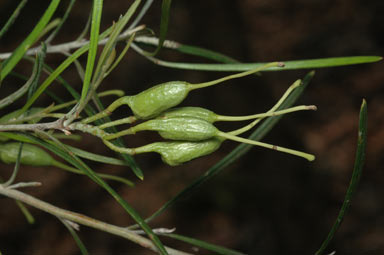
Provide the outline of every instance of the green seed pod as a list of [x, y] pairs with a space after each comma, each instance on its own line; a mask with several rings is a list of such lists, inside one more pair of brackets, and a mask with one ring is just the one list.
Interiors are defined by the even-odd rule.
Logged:
[[127, 103], [136, 117], [139, 119], [149, 119], [157, 116], [165, 110], [177, 105], [185, 99], [188, 94], [190, 85], [186, 82], [180, 81], [173, 81], [154, 86], [134, 96], [127, 97]]
[[[40, 148], [34, 145], [30, 144], [24, 144], [22, 150], [20, 159], [20, 163], [25, 165], [40, 166], [49, 166], [53, 164], [53, 159], [47, 152]], [[19, 150], [20, 145], [19, 143], [11, 142], [12, 143], [0, 144], [0, 158], [3, 162], [8, 164], [16, 162]]]
[[114, 139], [121, 136], [134, 134], [139, 131], [151, 130], [152, 131], [158, 131], [161, 136], [166, 139], [182, 141], [202, 141], [215, 138], [224, 140], [227, 139], [239, 142], [263, 147], [291, 154], [305, 158], [310, 161], [316, 159], [313, 155], [299, 151], [294, 150], [283, 147], [247, 139], [234, 135], [234, 134], [222, 132], [216, 128], [213, 124], [201, 119], [191, 118], [171, 118], [169, 119], [156, 119], [150, 120], [118, 133], [107, 135], [103, 137], [105, 143], [111, 148], [122, 153], [127, 153], [132, 155], [138, 153], [134, 149], [114, 148], [110, 142], [105, 142], [108, 140]]
[[195, 118], [172, 118], [168, 119], [154, 119], [144, 122], [126, 130], [113, 134], [105, 136], [104, 139], [110, 140], [121, 136], [126, 135], [134, 134], [140, 131], [158, 131], [161, 136], [166, 139], [174, 140], [189, 141], [199, 141], [209, 139], [217, 135], [219, 131], [210, 123], [204, 120]]
[[210, 123], [217, 121], [217, 114], [211, 111], [204, 108], [198, 107], [180, 107], [176, 108], [170, 109], [164, 112], [158, 117], [159, 119], [178, 118], [195, 118], [204, 120]]
[[[220, 147], [222, 140], [214, 138], [212, 139], [196, 142], [185, 142], [181, 141], [169, 142], [158, 142], [146, 145], [146, 152], [150, 152], [150, 151], [159, 153], [161, 155], [163, 162], [171, 166], [175, 166], [189, 161], [212, 153]], [[135, 149], [140, 153], [140, 148]]]
[[[41, 148], [31, 144], [23, 144], [23, 146], [20, 158], [20, 163], [24, 165], [39, 166], [54, 166], [73, 173], [80, 174], [84, 175], [85, 173], [80, 170], [73, 168], [55, 160], [51, 155]], [[4, 144], [0, 144], [0, 160], [8, 164], [14, 163], [17, 161], [20, 145], [21, 144], [14, 142]], [[106, 174], [102, 174], [96, 173], [101, 177], [105, 179], [115, 180], [128, 185], [129, 187], [135, 185], [130, 181], [122, 177]]]
[[280, 62], [273, 62], [247, 71], [227, 76], [212, 81], [194, 84], [183, 81], [173, 81], [159, 84], [136, 95], [123, 97], [114, 102], [103, 111], [82, 121], [82, 123], [89, 123], [106, 116], [113, 112], [118, 107], [125, 104], [129, 106], [137, 119], [150, 119], [159, 115], [164, 111], [177, 105], [185, 99], [190, 91], [215, 85], [225, 81], [246, 76], [263, 70], [272, 67], [282, 67], [285, 65]]

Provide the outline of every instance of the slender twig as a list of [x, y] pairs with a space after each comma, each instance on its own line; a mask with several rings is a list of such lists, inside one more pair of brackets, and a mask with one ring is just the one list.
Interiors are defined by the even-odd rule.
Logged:
[[[73, 41], [56, 45], [48, 46], [47, 49], [47, 53], [55, 53], [70, 52], [71, 50], [80, 48], [85, 45], [89, 44], [89, 40], [80, 40], [78, 41]], [[131, 36], [133, 34], [145, 28], [145, 25], [141, 25], [132, 29], [125, 30], [124, 32], [119, 35], [117, 41], [121, 41], [125, 40]], [[27, 51], [25, 55], [35, 55], [37, 51], [39, 51], [41, 47], [41, 46], [33, 48], [32, 48]], [[0, 54], [0, 59], [6, 59], [10, 57], [12, 53], [8, 52], [9, 53], [4, 53]], [[109, 37], [99, 41], [99, 45], [103, 45], [107, 43], [109, 39]]]
[[[6, 188], [0, 184], [0, 194], [10, 198], [12, 198], [39, 209], [60, 218], [86, 226], [96, 229], [98, 229], [111, 234], [122, 237], [138, 244], [155, 252], [159, 252], [157, 248], [152, 242], [152, 241], [133, 232], [128, 230], [124, 227], [121, 227], [91, 218], [85, 215], [66, 210], [52, 205], [27, 194], [24, 193], [17, 190]], [[165, 247], [167, 251], [170, 255], [192, 255], [189, 253], [179, 251], [169, 247]]]
[[68, 132], [64, 129], [63, 125], [62, 120], [58, 120], [56, 121], [44, 123], [28, 124], [20, 124], [0, 125], [0, 132], [9, 131], [33, 131], [40, 130], [55, 129], [63, 131], [64, 133]]
[[42, 185], [42, 183], [40, 182], [18, 182], [20, 183], [15, 183], [17, 184], [7, 186], [8, 189], [16, 189], [28, 187], [38, 187]]
[[[170, 228], [155, 228], [157, 229], [152, 229], [155, 234], [170, 234], [176, 231], [176, 228], [168, 229]], [[128, 230], [133, 232], [137, 234], [144, 235], [145, 235], [145, 232], [142, 230], [130, 230], [129, 228], [125, 228]]]
[[[135, 38], [135, 42], [143, 43], [155, 46], [158, 46], [159, 42], [159, 38], [155, 37], [143, 36], [142, 36]], [[180, 43], [175, 41], [169, 40], [165, 40], [163, 44], [163, 47], [171, 49], [176, 49], [180, 47], [181, 45]]]

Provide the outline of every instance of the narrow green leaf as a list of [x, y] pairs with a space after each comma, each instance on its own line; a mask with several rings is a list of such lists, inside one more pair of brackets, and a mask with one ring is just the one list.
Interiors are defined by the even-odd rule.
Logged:
[[133, 28], [140, 22], [142, 18], [146, 13], [152, 4], [153, 2], [153, 0], [147, 0], [141, 9], [139, 13], [129, 27], [129, 29]]
[[34, 77], [31, 86], [29, 87], [28, 94], [27, 98], [29, 99], [36, 90], [36, 89], [40, 76], [44, 62], [45, 57], [47, 48], [45, 43], [42, 43], [41, 48], [38, 52], [36, 61], [37, 63], [36, 74], [34, 74]]
[[[63, 63], [58, 66], [40, 86], [32, 96], [22, 108], [22, 112], [25, 112], [37, 99], [54, 80], [72, 63], [83, 54], [88, 51], [89, 47], [89, 43], [77, 50], [68, 57]], [[101, 34], [99, 39], [101, 40], [108, 36], [111, 31], [111, 29], [109, 28]]]
[[229, 255], [244, 255], [246, 254], [237, 251], [220, 246], [209, 243], [196, 239], [184, 236], [177, 234], [172, 233], [170, 234], [164, 234], [164, 235], [172, 238], [177, 240], [185, 242], [197, 247], [201, 247], [202, 248], [211, 251], [216, 253], [214, 254]]
[[[178, 42], [172, 41], [165, 41], [162, 47], [169, 49], [178, 51], [185, 54], [197, 56], [216, 61], [217, 62], [230, 64], [231, 63], [241, 63], [236, 60], [221, 53], [207, 49], [195, 46], [190, 45], [186, 45]], [[139, 36], [141, 37], [136, 38], [135, 41], [136, 43], [154, 46], [159, 46], [159, 38], [153, 37]]]
[[162, 47], [166, 37], [168, 28], [170, 12], [171, 2], [171, 0], [163, 0], [162, 3], [162, 10], [160, 27], [159, 42], [157, 47], [154, 52], [151, 53], [147, 53], [147, 55], [151, 56], [155, 56], [160, 50]]
[[[17, 200], [15, 200], [16, 205], [17, 205], [25, 217], [27, 221], [29, 224], [33, 224], [35, 221], [35, 220], [33, 216], [25, 206], [23, 203]], [[0, 182], [3, 183], [3, 180], [0, 176]]]
[[[167, 209], [174, 204], [181, 198], [186, 196], [192, 192], [201, 185], [222, 171], [226, 167], [234, 162], [242, 156], [252, 148], [252, 146], [247, 144], [242, 144], [238, 146], [225, 157], [209, 169], [192, 183], [168, 201], [160, 208], [156, 212], [146, 219], [148, 222], [161, 214]], [[304, 90], [314, 75], [313, 71], [307, 74], [302, 81], [302, 85], [295, 89], [287, 98], [277, 110], [279, 110], [291, 107], [295, 102], [302, 94]], [[248, 138], [256, 141], [260, 140], [275, 126], [282, 116], [276, 116], [267, 118]]]
[[189, 45], [179, 44], [179, 46], [175, 48], [178, 51], [186, 54], [198, 56], [208, 59], [209, 59], [222, 63], [229, 63], [227, 64], [234, 63], [238, 63], [240, 62], [232, 58], [218, 52], [203, 48]]
[[114, 190], [87, 165], [80, 159], [72, 153], [62, 144], [58, 145], [50, 143], [36, 137], [32, 136], [28, 134], [21, 134], [18, 136], [23, 136], [27, 138], [51, 151], [68, 162], [80, 170], [82, 170], [87, 176], [106, 190], [125, 210], [140, 226], [143, 229], [159, 250], [160, 254], [164, 255], [168, 254], [158, 237], [146, 223], [138, 213]]
[[5, 25], [4, 25], [0, 31], [0, 40], [2, 37], [8, 30], [12, 25], [17, 18], [20, 13], [20, 12], [27, 2], [27, 0], [22, 0], [14, 11], [11, 16], [7, 21]]
[[29, 224], [34, 224], [35, 220], [33, 216], [30, 212], [25, 206], [24, 204], [19, 201], [16, 200], [15, 202], [16, 204], [19, 208], [23, 214]]
[[[144, 180], [144, 176], [142, 171], [134, 159], [131, 155], [124, 154], [120, 154], [121, 156], [127, 163], [134, 173], [140, 180]], [[80, 100], [80, 96], [79, 93], [70, 86], [59, 74], [60, 73], [56, 73], [53, 78], [49, 81], [51, 82], [55, 79], [57, 79], [70, 93], [76, 100]], [[85, 112], [86, 112], [88, 116], [94, 115], [97, 112], [89, 105], [88, 104], [85, 108]], [[47, 65], [44, 64], [44, 70], [48, 71], [49, 74], [50, 72], [50, 78], [54, 73], [57, 69], [54, 71]], [[125, 145], [122, 139], [117, 139], [116, 142], [118, 146], [122, 146], [124, 147]], [[95, 102], [98, 106], [99, 108], [103, 108], [102, 104], [101, 103], [96, 96], [96, 102]], [[106, 37], [109, 33], [110, 29], [106, 30], [101, 36], [102, 38]], [[45, 86], [45, 88], [42, 88], [40, 94], [44, 91], [49, 84], [48, 83], [44, 84], [46, 85], [42, 84], [41, 87]], [[117, 130], [112, 128], [111, 132], [117, 132]], [[103, 124], [102, 119], [98, 124]], [[28, 60], [33, 61], [33, 59], [29, 58], [27, 58]], [[36, 93], [33, 95], [36, 95], [37, 91]], [[108, 121], [108, 117], [106, 120]]]
[[21, 155], [22, 154], [23, 144], [25, 143], [21, 142], [19, 146], [18, 154], [16, 160], [14, 169], [11, 176], [8, 181], [3, 184], [4, 186], [8, 186], [14, 183], [15, 180], [18, 172], [19, 171]]
[[8, 59], [2, 63], [2, 68], [0, 74], [0, 80], [3, 80], [16, 65], [35, 41], [48, 23], [56, 9], [60, 1], [61, 0], [52, 0], [50, 4], [43, 15], [38, 23], [27, 37], [16, 49]]
[[[95, 71], [95, 76], [92, 83], [96, 83], [97, 80], [101, 78], [98, 77], [104, 78], [104, 72], [107, 70], [103, 70], [103, 68], [108, 60], [113, 50], [119, 35], [130, 19], [136, 10], [141, 0], [136, 0], [130, 7], [124, 15], [119, 19], [117, 23], [112, 25], [112, 31], [107, 43], [104, 47], [99, 59], [98, 64]], [[94, 90], [97, 88], [93, 88]]]
[[6, 138], [12, 140], [23, 142], [35, 144], [37, 143], [34, 141], [22, 134], [11, 132], [0, 132], [0, 137]]
[[76, 0], [71, 0], [62, 18], [56, 28], [49, 36], [45, 41], [46, 44], [50, 44], [50, 43], [54, 38], [60, 30], [67, 19], [69, 15]]
[[367, 140], [367, 104], [364, 98], [360, 109], [359, 122], [358, 134], [357, 145], [354, 167], [352, 175], [349, 186], [346, 193], [343, 203], [336, 220], [330, 231], [328, 235], [315, 255], [319, 255], [323, 254], [329, 243], [332, 239], [340, 226], [351, 204], [351, 201], [356, 191], [362, 174], [365, 157], [365, 153]]
[[99, 162], [107, 164], [117, 165], [128, 166], [128, 163], [124, 161], [118, 159], [105, 156], [97, 154], [92, 153], [87, 151], [85, 151], [69, 145], [66, 145], [74, 154], [80, 157], [91, 160], [97, 162]]
[[27, 79], [26, 83], [16, 91], [13, 93], [4, 98], [5, 99], [0, 100], [0, 109], [1, 109], [11, 104], [15, 101], [21, 97], [27, 92], [30, 87], [34, 82], [35, 81], [37, 76], [38, 76], [39, 62], [39, 57], [37, 57], [36, 60], [31, 60], [35, 63], [34, 64], [31, 76], [28, 78]]
[[93, 8], [91, 26], [90, 46], [88, 55], [87, 62], [84, 79], [81, 95], [80, 102], [84, 101], [88, 93], [91, 80], [97, 52], [99, 37], [99, 33], [101, 18], [103, 4], [103, 0], [93, 0]]
[[[279, 61], [285, 63], [285, 68], [269, 68], [263, 71], [279, 71], [301, 69], [309, 69], [331, 67], [352, 65], [359, 64], [376, 62], [382, 60], [382, 57], [378, 56], [353, 56], [349, 57], [341, 57], [329, 58], [315, 59], [305, 60], [283, 61]], [[193, 63], [173, 62], [165, 61], [150, 57], [147, 57], [156, 64], [163, 66], [174, 68], [183, 69], [195, 70], [212, 71], [221, 71], [236, 72], [248, 70], [253, 69], [266, 64], [267, 63], [248, 63], [226, 64], [209, 64]]]
[[59, 217], [60, 220], [70, 233], [75, 241], [80, 250], [81, 254], [83, 255], [87, 255], [89, 254], [85, 246], [76, 232], [70, 224], [64, 219], [60, 219]]

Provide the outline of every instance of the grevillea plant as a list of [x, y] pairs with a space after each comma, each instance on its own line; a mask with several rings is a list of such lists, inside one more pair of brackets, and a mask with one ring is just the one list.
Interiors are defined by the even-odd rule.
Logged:
[[[294, 105], [315, 73], [310, 71], [304, 78], [293, 83], [271, 109], [265, 112], [242, 116], [230, 116], [217, 114], [210, 110], [197, 106], [179, 106], [192, 90], [195, 94], [204, 93], [203, 87], [220, 86], [226, 81], [266, 71], [273, 71], [327, 67], [367, 63], [379, 61], [381, 57], [363, 56], [263, 63], [238, 63], [219, 53], [192, 46], [187, 52], [181, 50], [185, 45], [166, 40], [171, 10], [171, 0], [162, 0], [160, 31], [157, 38], [145, 25], [139, 25], [153, 1], [134, 0], [128, 10], [104, 31], [100, 31], [103, 4], [103, 0], [94, 0], [88, 23], [83, 32], [76, 41], [54, 45], [50, 43], [65, 23], [76, 1], [70, 0], [64, 16], [56, 20], [52, 18], [59, 5], [60, 0], [52, 0], [31, 32], [12, 52], [0, 54], [0, 86], [5, 86], [12, 75], [24, 83], [11, 94], [2, 96], [0, 103], [0, 162], [14, 165], [14, 170], [10, 178], [0, 169], [0, 195], [16, 200], [30, 222], [32, 217], [23, 203], [58, 217], [73, 236], [82, 254], [88, 254], [87, 249], [76, 233], [76, 225], [80, 224], [116, 235], [136, 243], [159, 254], [191, 254], [165, 245], [160, 236], [167, 236], [219, 254], [243, 254], [236, 251], [177, 234], [168, 229], [152, 229], [149, 225], [150, 221], [159, 215], [181, 198], [219, 172], [254, 146], [258, 146], [304, 158], [312, 162], [316, 157], [309, 153], [270, 144], [260, 141], [271, 129], [283, 115], [306, 110], [317, 110], [315, 105]], [[133, 158], [137, 154], [154, 152], [160, 154], [162, 159], [169, 167], [186, 164], [193, 160], [218, 151], [224, 141], [234, 141], [241, 144], [189, 186], [165, 204], [146, 220], [108, 184], [109, 180], [118, 181], [133, 187], [135, 183], [120, 176], [94, 172], [83, 159], [109, 164], [122, 165], [130, 168], [139, 179], [143, 180], [143, 172]], [[137, 224], [128, 228], [117, 226], [57, 207], [19, 190], [22, 187], [42, 185], [38, 182], [16, 182], [17, 173], [26, 165], [58, 168], [77, 174], [86, 175], [111, 195]], [[193, 84], [186, 81], [171, 81], [155, 85], [133, 96], [130, 92], [111, 89], [100, 93], [99, 88], [122, 60], [128, 50], [133, 50], [154, 63], [168, 67], [201, 70], [231, 71], [235, 73], [212, 81]], [[333, 236], [348, 206], [359, 179], [362, 166], [366, 132], [366, 104], [364, 100], [361, 108], [358, 150], [355, 170], [348, 195], [335, 225], [317, 254], [321, 254]], [[83, 139], [81, 133], [86, 133], [98, 138], [121, 159], [99, 155], [81, 149], [81, 143], [76, 148], [67, 144], [66, 139]], [[156, 55], [163, 47], [217, 61], [212, 64], [181, 63], [159, 60]], [[163, 139], [133, 148], [123, 137], [137, 136], [140, 131], [156, 131]], [[60, 76], [70, 65], [76, 65], [83, 88], [79, 92]], [[22, 0], [0, 31], [0, 40], [5, 37], [27, 1]], [[73, 95], [73, 100], [67, 101], [47, 89], [55, 80]], [[218, 129], [214, 124], [220, 121], [250, 122], [237, 129], [225, 132]], [[32, 64], [34, 69], [28, 78], [18, 74], [17, 67], [23, 59]], [[46, 60], [46, 54], [62, 53], [67, 57], [60, 65], [54, 66]], [[121, 106], [128, 107], [126, 116], [112, 121], [109, 117]], [[43, 107], [34, 105], [43, 93], [52, 97], [52, 103]], [[112, 103], [104, 107], [103, 96], [117, 96]], [[15, 110], [8, 110], [16, 100], [24, 102], [22, 108]], [[85, 53], [87, 57], [86, 67], [82, 66], [78, 60]], [[116, 47], [119, 43], [126, 46], [118, 53]], [[144, 51], [144, 47], [155, 47], [153, 52]], [[249, 137], [242, 137], [246, 131], [253, 131]], [[41, 81], [42, 73], [46, 73], [46, 79]], [[120, 128], [122, 124], [129, 124], [128, 128]]]

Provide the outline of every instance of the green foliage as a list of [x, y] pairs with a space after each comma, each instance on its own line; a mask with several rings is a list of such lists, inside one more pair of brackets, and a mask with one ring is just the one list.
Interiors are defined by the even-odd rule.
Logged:
[[[50, 43], [60, 31], [71, 12], [76, 0], [70, 2], [62, 18], [51, 21], [60, 1], [52, 0], [33, 29], [0, 66], [0, 81], [4, 83], [23, 57], [35, 64], [30, 77], [25, 77], [25, 84], [0, 101], [0, 108], [5, 109], [16, 100], [24, 100], [24, 107], [0, 116], [0, 160], [8, 164], [16, 164], [12, 175], [7, 181], [0, 184], [0, 194], [11, 198], [14, 190], [24, 186], [36, 186], [36, 183], [15, 183], [17, 173], [23, 170], [23, 165], [58, 167], [69, 172], [85, 175], [108, 193], [137, 224], [131, 228], [140, 227], [147, 236], [142, 237], [129, 230], [104, 223], [102, 230], [122, 237], [160, 254], [184, 254], [180, 251], [166, 247], [148, 223], [242, 156], [254, 145], [280, 151], [313, 160], [314, 155], [264, 143], [259, 141], [274, 127], [283, 114], [303, 110], [316, 110], [314, 106], [293, 106], [313, 77], [314, 72], [308, 73], [303, 80], [296, 81], [270, 110], [264, 113], [242, 116], [223, 116], [199, 107], [177, 107], [193, 90], [220, 84], [225, 81], [265, 71], [274, 71], [331, 67], [375, 62], [382, 59], [376, 56], [360, 56], [265, 63], [241, 63], [221, 53], [195, 46], [180, 44], [172, 47], [165, 43], [171, 10], [171, 0], [162, 0], [159, 37], [148, 37], [141, 33], [145, 26], [137, 26], [154, 1], [148, 0], [141, 6], [141, 0], [135, 0], [123, 15], [101, 34], [103, 0], [94, 0], [89, 19], [90, 29], [90, 39], [82, 44], [79, 40], [63, 44], [59, 52], [66, 52], [67, 57], [59, 66], [52, 67], [45, 59], [46, 54], [50, 54], [54, 48]], [[143, 172], [133, 159], [134, 154], [153, 152], [160, 154], [163, 162], [171, 166], [180, 165], [212, 153], [219, 149], [223, 141], [228, 139], [242, 143], [168, 202], [146, 220], [115, 190], [104, 180], [116, 180], [133, 188], [134, 183], [120, 176], [97, 173], [81, 158], [110, 165], [128, 165], [139, 179], [144, 179]], [[184, 69], [239, 72], [212, 81], [194, 84], [184, 81], [172, 81], [156, 85], [133, 96], [126, 96], [120, 91], [98, 93], [100, 85], [122, 60], [128, 50], [134, 50], [159, 66]], [[363, 100], [360, 115], [360, 121], [355, 166], [345, 200], [335, 224], [317, 254], [322, 254], [338, 228], [348, 208], [361, 176], [366, 144], [367, 105]], [[82, 254], [89, 253], [74, 229], [75, 223], [91, 226], [96, 220], [83, 216], [76, 223], [75, 213], [48, 206], [43, 202], [33, 202], [27, 194], [17, 191], [17, 203], [29, 222], [34, 222], [33, 217], [26, 209], [22, 202], [57, 216], [74, 238]], [[100, 155], [84, 150], [66, 144], [62, 134], [70, 135], [78, 130], [99, 138], [122, 159]], [[155, 57], [164, 46], [180, 53], [193, 55], [216, 61], [212, 64], [169, 62]], [[164, 141], [150, 143], [137, 148], [127, 148], [120, 136], [132, 135], [145, 130], [158, 131]], [[218, 254], [239, 254], [243, 253], [173, 233], [167, 236], [205, 249]], [[75, 64], [80, 74], [81, 91], [77, 91], [75, 84], [68, 83], [60, 76], [71, 64]], [[238, 121], [253, 120], [249, 124], [231, 132], [221, 132], [212, 124], [217, 121]], [[73, 95], [73, 100], [66, 101], [46, 89], [56, 80]], [[22, 0], [0, 31], [0, 39], [4, 37], [26, 2]], [[111, 121], [109, 115], [122, 105], [128, 105], [134, 115]], [[34, 105], [44, 93], [52, 95], [57, 104], [40, 107]], [[110, 94], [118, 95], [118, 99], [105, 108], [100, 97]], [[120, 132], [115, 126], [123, 124], [134, 124], [139, 120], [147, 120]], [[38, 53], [35, 60], [29, 57], [31, 47], [40, 41], [42, 46], [35, 48]], [[154, 52], [148, 52], [137, 46], [144, 44], [154, 46]], [[78, 60], [84, 54], [88, 54], [85, 69]], [[126, 46], [118, 55], [116, 45], [123, 41]], [[248, 139], [239, 136], [256, 127]], [[44, 72], [49, 76], [40, 83], [40, 76]], [[87, 25], [80, 37], [81, 40], [89, 29]], [[91, 105], [91, 101], [95, 103], [97, 110]]]

